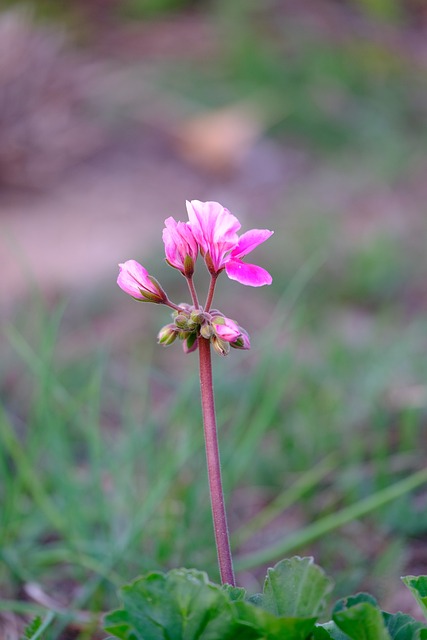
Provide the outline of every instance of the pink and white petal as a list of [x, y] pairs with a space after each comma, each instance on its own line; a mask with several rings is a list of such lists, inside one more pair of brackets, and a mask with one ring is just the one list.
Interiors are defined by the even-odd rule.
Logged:
[[153, 292], [154, 290], [153, 286], [149, 278], [149, 274], [146, 269], [135, 260], [129, 260], [124, 263], [119, 264], [120, 271], [117, 279], [117, 283], [121, 289], [130, 295], [137, 298], [141, 298], [141, 293], [140, 289], [146, 289]]
[[219, 203], [211, 201], [203, 202], [195, 200], [186, 203], [190, 226], [197, 240], [205, 252], [209, 250], [208, 243], [217, 242], [228, 242], [232, 246], [237, 243], [238, 239], [236, 233], [240, 228], [240, 223], [237, 218], [233, 215]]
[[189, 220], [189, 224], [195, 238], [198, 243], [201, 247], [204, 252], [208, 251], [207, 250], [207, 244], [204, 231], [203, 203], [194, 199], [192, 202], [186, 201], [186, 206]]
[[117, 281], [118, 286], [126, 293], [131, 296], [135, 298], [142, 299], [141, 292], [134, 278], [130, 276], [125, 272], [121, 271], [118, 276]]
[[215, 221], [214, 232], [212, 240], [216, 242], [220, 242], [236, 244], [238, 240], [237, 232], [241, 227], [239, 220], [225, 208], [218, 203], [212, 202], [208, 202], [210, 214]]
[[240, 260], [229, 259], [225, 266], [226, 272], [229, 278], [237, 281], [245, 285], [257, 287], [259, 286], [270, 285], [272, 281], [272, 276], [264, 269], [256, 265], [245, 263]]
[[265, 229], [253, 229], [246, 232], [240, 236], [237, 246], [231, 251], [231, 257], [238, 259], [249, 253], [259, 245], [267, 240], [275, 232]]

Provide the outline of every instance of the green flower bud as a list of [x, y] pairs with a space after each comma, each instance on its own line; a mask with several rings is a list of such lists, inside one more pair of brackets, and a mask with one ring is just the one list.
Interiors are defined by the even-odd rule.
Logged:
[[211, 340], [212, 345], [215, 351], [221, 356], [227, 356], [230, 351], [230, 344], [224, 340], [221, 339], [215, 336], [213, 336]]
[[189, 317], [181, 313], [179, 313], [175, 318], [175, 325], [181, 329], [182, 329], [186, 330], [188, 327], [188, 323]]
[[177, 328], [172, 324], [168, 324], [162, 328], [159, 332], [157, 337], [158, 343], [164, 346], [168, 346], [174, 342], [178, 334]]
[[214, 332], [212, 326], [208, 323], [201, 325], [200, 331], [200, 335], [204, 338], [209, 339], [213, 336]]
[[199, 309], [197, 309], [193, 311], [190, 316], [191, 321], [195, 323], [196, 324], [201, 324], [204, 319], [204, 315], [202, 311]]

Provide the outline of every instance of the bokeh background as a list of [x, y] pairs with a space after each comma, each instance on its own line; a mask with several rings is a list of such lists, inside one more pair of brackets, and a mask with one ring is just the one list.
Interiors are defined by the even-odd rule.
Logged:
[[[197, 384], [197, 359], [174, 345], [164, 350], [154, 343], [158, 329], [170, 320], [165, 309], [133, 302], [116, 287], [117, 263], [135, 257], [161, 281], [174, 301], [186, 300], [183, 278], [165, 265], [161, 233], [165, 217], [186, 218], [185, 199], [218, 200], [242, 220], [242, 228], [274, 228], [275, 234], [253, 257], [273, 274], [273, 285], [258, 291], [221, 279], [215, 303], [251, 333], [253, 349], [214, 360], [224, 478], [239, 582], [252, 591], [259, 588], [267, 567], [285, 555], [310, 554], [336, 579], [335, 596], [368, 588], [386, 608], [416, 613], [398, 579], [404, 573], [427, 573], [427, 498], [425, 476], [427, 396], [426, 324], [427, 212], [427, 6], [423, 0], [234, 0], [35, 0], [24, 5], [12, 0], [0, 4], [0, 254], [1, 258], [0, 433], [0, 630], [18, 639], [24, 622], [46, 607], [54, 611], [47, 638], [103, 638], [95, 616], [116, 605], [117, 586], [148, 570], [193, 565], [218, 580], [209, 508]], [[198, 286], [207, 284], [201, 262]]]

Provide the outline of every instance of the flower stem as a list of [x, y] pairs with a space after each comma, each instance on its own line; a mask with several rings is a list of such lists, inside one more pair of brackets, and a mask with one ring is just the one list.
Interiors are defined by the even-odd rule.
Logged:
[[205, 307], [205, 311], [207, 311], [208, 312], [212, 303], [213, 298], [215, 289], [216, 282], [217, 280], [218, 274], [214, 275], [212, 275], [211, 278], [210, 285], [206, 302]]
[[186, 277], [193, 303], [196, 309], [199, 309], [200, 307], [196, 290], [194, 286], [193, 278], [191, 277]]
[[235, 582], [230, 545], [222, 485], [214, 400], [210, 344], [209, 340], [199, 336], [200, 385], [206, 453], [211, 504], [218, 561], [222, 583], [235, 586]]
[[166, 299], [166, 300], [163, 304], [179, 312], [182, 311], [182, 307], [179, 306], [174, 303], [168, 299]]

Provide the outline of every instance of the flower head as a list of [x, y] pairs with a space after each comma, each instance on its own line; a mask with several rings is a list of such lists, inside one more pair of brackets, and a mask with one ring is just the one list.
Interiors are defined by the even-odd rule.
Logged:
[[198, 246], [191, 229], [189, 223], [178, 222], [172, 217], [165, 219], [165, 227], [163, 230], [163, 240], [165, 247], [166, 260], [170, 265], [178, 270], [187, 277], [192, 277], [194, 270], [194, 266], [198, 253]]
[[186, 202], [190, 226], [194, 237], [198, 243], [208, 269], [212, 275], [219, 273], [225, 266], [227, 254], [238, 242], [237, 232], [241, 226], [237, 218], [233, 215], [225, 208], [217, 202], [201, 202], [197, 200]]
[[165, 303], [167, 299], [166, 294], [156, 279], [149, 275], [146, 269], [135, 260], [129, 260], [124, 263], [119, 264], [120, 270], [119, 275], [117, 279], [117, 283], [122, 290], [137, 300], [158, 303]]

